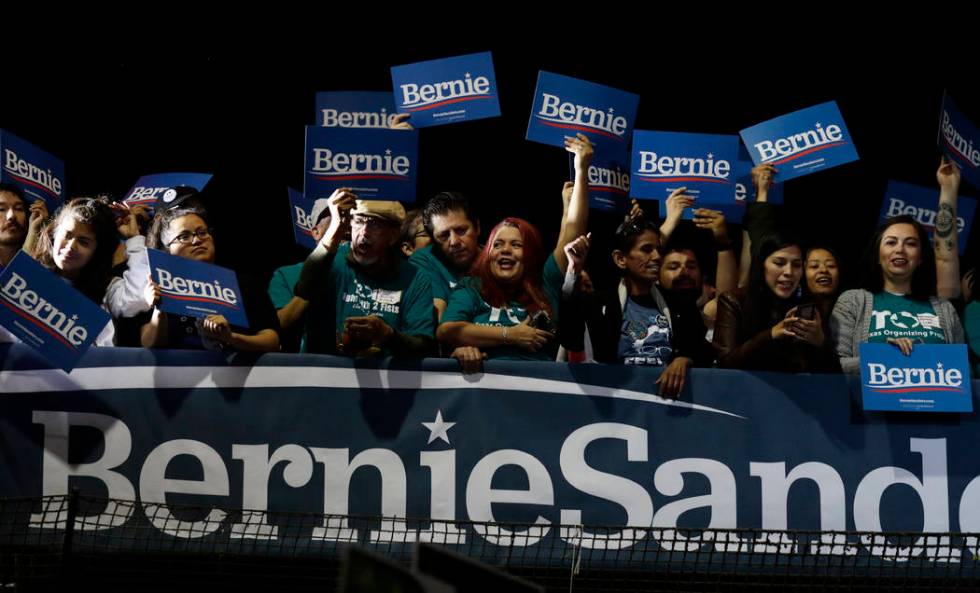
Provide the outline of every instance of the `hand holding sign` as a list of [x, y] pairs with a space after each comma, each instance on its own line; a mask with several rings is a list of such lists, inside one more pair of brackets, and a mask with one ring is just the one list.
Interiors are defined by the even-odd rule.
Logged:
[[662, 242], [666, 242], [676, 228], [683, 215], [684, 210], [694, 205], [695, 198], [685, 193], [687, 189], [686, 187], [679, 187], [671, 192], [665, 203], [665, 213], [664, 220], [660, 228], [660, 233], [662, 237]]
[[159, 305], [161, 298], [161, 293], [159, 285], [154, 281], [152, 273], [147, 275], [148, 281], [144, 288], [143, 293], [144, 302], [151, 309]]
[[959, 166], [945, 156], [943, 156], [938, 170], [936, 176], [942, 192], [954, 195], [958, 194], [961, 178], [961, 174]]
[[390, 129], [409, 130], [414, 130], [413, 126], [407, 121], [411, 117], [411, 113], [402, 113], [394, 116], [391, 121]]
[[773, 180], [777, 172], [776, 168], [770, 164], [762, 164], [753, 168], [751, 172], [752, 181], [756, 191], [756, 202], [767, 202], [769, 190], [773, 184]]
[[585, 134], [577, 133], [575, 137], [565, 136], [565, 149], [569, 152], [575, 155], [574, 164], [576, 171], [586, 171], [591, 163], [594, 155], [594, 150], [591, 142]]
[[221, 315], [209, 315], [200, 321], [202, 337], [209, 338], [228, 344], [231, 342], [232, 338], [231, 326], [225, 317]]
[[724, 244], [729, 242], [724, 212], [704, 208], [694, 209], [694, 223], [696, 227], [711, 231], [713, 238], [717, 244]]
[[910, 338], [904, 337], [895, 338], [891, 337], [886, 340], [888, 344], [891, 344], [899, 348], [905, 356], [910, 356], [913, 350], [914, 342]]

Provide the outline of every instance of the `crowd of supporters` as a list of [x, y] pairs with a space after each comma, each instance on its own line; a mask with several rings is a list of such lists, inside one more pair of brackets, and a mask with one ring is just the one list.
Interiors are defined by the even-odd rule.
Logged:
[[[616, 231], [589, 228], [588, 171], [595, 149], [584, 135], [567, 138], [566, 149], [574, 158], [574, 179], [562, 187], [563, 206], [557, 243], [546, 245], [539, 230], [521, 217], [506, 217], [483, 235], [475, 204], [457, 192], [441, 192], [410, 213], [399, 203], [360, 199], [348, 188], [316, 201], [311, 215], [316, 246], [305, 260], [276, 270], [267, 288], [241, 269], [237, 272], [250, 327], [236, 327], [219, 315], [195, 318], [163, 312], [144, 247], [213, 264], [217, 246], [204, 199], [190, 188], [178, 188], [178, 198], [149, 211], [101, 198], [75, 198], [50, 215], [42, 202], [28, 203], [18, 187], [0, 184], [0, 270], [21, 250], [112, 314], [113, 322], [98, 336], [97, 345], [268, 352], [310, 352], [355, 357], [453, 357], [465, 373], [479, 372], [485, 359], [591, 362], [662, 367], [655, 391], [670, 398], [680, 394], [692, 366], [787, 372], [857, 373], [860, 342], [887, 342], [907, 355], [920, 343], [968, 343], [975, 371], [980, 370], [980, 311], [971, 270], [961, 278], [955, 224], [960, 171], [944, 158], [937, 171], [937, 214], [933, 238], [912, 216], [898, 216], [884, 221], [871, 238], [861, 264], [843, 260], [827, 242], [805, 243], [781, 220], [780, 207], [767, 201], [779, 170], [766, 164], [752, 170], [755, 200], [747, 204], [739, 241], [722, 211], [698, 207], [682, 187], [668, 197], [664, 221], [651, 220], [636, 201]], [[620, 279], [608, 287], [594, 287], [586, 262], [614, 269]], [[595, 234], [603, 234], [610, 252], [589, 254]], [[841, 271], [846, 264], [861, 282], [845, 291]], [[16, 339], [0, 328], [0, 342]]]

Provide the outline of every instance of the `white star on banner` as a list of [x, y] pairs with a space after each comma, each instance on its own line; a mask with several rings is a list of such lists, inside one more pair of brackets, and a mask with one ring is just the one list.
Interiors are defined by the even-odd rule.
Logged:
[[431, 432], [427, 444], [430, 444], [437, 439], [442, 439], [449, 445], [448, 430], [452, 428], [457, 422], [448, 422], [444, 421], [441, 414], [441, 410], [437, 410], [437, 415], [434, 422], [429, 423], [425, 422], [420, 423]]

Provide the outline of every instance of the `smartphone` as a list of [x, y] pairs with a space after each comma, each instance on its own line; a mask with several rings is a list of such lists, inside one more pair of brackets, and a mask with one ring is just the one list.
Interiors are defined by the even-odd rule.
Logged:
[[802, 304], [797, 307], [797, 317], [808, 320], [812, 320], [815, 318], [816, 306], [814, 303], [805, 303], [807, 304]]
[[530, 327], [531, 327], [552, 333], [556, 332], [554, 326], [549, 316], [546, 311], [540, 310], [533, 314], [529, 323]]

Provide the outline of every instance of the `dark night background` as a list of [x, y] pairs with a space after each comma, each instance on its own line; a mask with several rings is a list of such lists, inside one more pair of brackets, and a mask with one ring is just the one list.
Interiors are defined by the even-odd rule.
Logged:
[[[828, 43], [817, 54], [775, 52], [783, 57], [755, 59], [734, 36], [720, 36], [712, 42], [679, 34], [642, 44], [570, 46], [562, 34], [542, 38], [529, 29], [516, 29], [493, 36], [417, 36], [405, 34], [383, 41], [325, 39], [300, 43], [183, 44], [178, 52], [69, 47], [43, 62], [33, 83], [0, 93], [0, 126], [65, 160], [69, 195], [124, 194], [141, 174], [195, 170], [215, 174], [207, 190], [215, 227], [219, 264], [267, 276], [275, 267], [301, 260], [305, 252], [293, 244], [285, 187], [303, 188], [304, 126], [314, 124], [314, 93], [329, 90], [391, 90], [389, 66], [488, 50], [493, 54], [503, 117], [421, 130], [418, 195], [421, 202], [443, 189], [461, 190], [479, 203], [484, 232], [504, 215], [519, 215], [537, 224], [551, 244], [557, 233], [561, 184], [569, 174], [565, 151], [523, 140], [539, 68], [641, 94], [637, 129], [737, 134], [740, 129], [772, 117], [829, 100], [837, 100], [861, 157], [860, 161], [786, 183], [787, 213], [808, 236], [828, 238], [838, 247], [845, 271], [853, 271], [876, 222], [888, 178], [936, 188], [935, 171], [940, 160], [936, 140], [942, 89], [948, 89], [967, 116], [979, 123], [978, 94], [965, 70], [951, 63], [937, 46], [903, 41], [859, 47]], [[600, 245], [619, 221], [613, 216], [593, 211], [590, 227], [598, 240], [593, 267], [608, 260]], [[975, 259], [979, 232], [975, 228], [963, 270]], [[980, 196], [964, 179], [961, 195]], [[655, 201], [646, 210], [656, 216]]]

